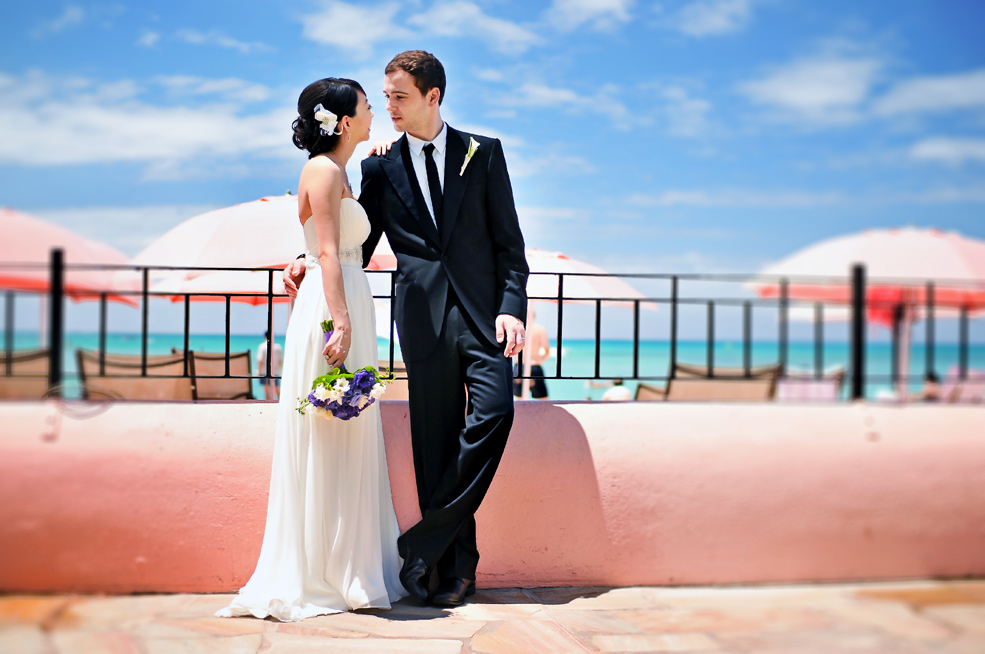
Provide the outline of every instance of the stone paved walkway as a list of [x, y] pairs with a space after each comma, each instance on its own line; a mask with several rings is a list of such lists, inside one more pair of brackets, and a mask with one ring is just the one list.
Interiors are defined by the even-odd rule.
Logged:
[[780, 654], [985, 654], [985, 581], [709, 588], [570, 588], [489, 590], [477, 592], [470, 604], [453, 610], [420, 607], [409, 601], [400, 602], [390, 611], [366, 611], [320, 617], [293, 624], [247, 619], [215, 619], [211, 613], [228, 602], [230, 595], [56, 596], [0, 596], [0, 652], [5, 654], [122, 653], [130, 654], [300, 652], [423, 654], [560, 654], [594, 652], [666, 652]]

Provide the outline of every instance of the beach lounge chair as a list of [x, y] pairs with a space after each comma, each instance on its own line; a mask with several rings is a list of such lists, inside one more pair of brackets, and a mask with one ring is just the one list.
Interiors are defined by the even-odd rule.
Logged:
[[48, 389], [49, 361], [49, 351], [45, 349], [25, 351], [13, 351], [11, 362], [11, 376], [6, 376], [6, 359], [4, 354], [0, 354], [0, 399], [40, 399], [45, 395]]
[[961, 380], [956, 365], [949, 372], [942, 390], [941, 396], [944, 402], [953, 403], [985, 403], [985, 370], [968, 370], [967, 379]]
[[662, 387], [646, 383], [640, 382], [637, 387], [634, 398], [634, 400], [641, 401], [664, 401], [666, 398], [666, 387]]
[[752, 367], [747, 375], [744, 368], [715, 367], [713, 376], [709, 376], [707, 366], [679, 363], [675, 367], [675, 376], [668, 381], [666, 397], [670, 401], [765, 401], [774, 399], [780, 367], [777, 363], [765, 366]]
[[788, 371], [784, 378], [778, 380], [776, 395], [778, 401], [836, 401], [840, 398], [846, 375], [846, 370], [842, 367], [827, 372], [819, 379], [812, 373], [808, 371]]
[[223, 377], [226, 373], [225, 362], [225, 353], [207, 353], [195, 351], [188, 352], [194, 363], [197, 400], [217, 400], [254, 399], [252, 384], [251, 352], [247, 350], [242, 352], [230, 353], [229, 360], [229, 377]]
[[[392, 372], [398, 379], [388, 384], [386, 392], [382, 398], [384, 400], [409, 400], [409, 391], [406, 377], [407, 373], [405, 364], [401, 361], [394, 361]], [[378, 368], [381, 372], [384, 368], [390, 369], [390, 364], [388, 360], [383, 361], [379, 361]]]
[[101, 373], [99, 351], [79, 349], [75, 350], [83, 399], [163, 400], [172, 401], [188, 401], [196, 399], [194, 384], [194, 360], [188, 360], [188, 375], [184, 377], [185, 361], [183, 354], [171, 355], [151, 355], [147, 357], [146, 376], [142, 375], [141, 355], [105, 354]]

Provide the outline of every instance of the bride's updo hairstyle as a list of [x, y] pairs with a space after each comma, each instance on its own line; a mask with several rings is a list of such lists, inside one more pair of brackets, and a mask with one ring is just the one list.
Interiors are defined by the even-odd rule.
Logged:
[[333, 150], [339, 142], [340, 134], [325, 134], [321, 132], [322, 125], [314, 116], [316, 105], [321, 104], [323, 108], [335, 114], [340, 121], [343, 116], [354, 117], [359, 101], [357, 91], [366, 94], [359, 83], [349, 79], [339, 78], [325, 78], [309, 84], [300, 94], [298, 102], [298, 117], [293, 124], [293, 143], [299, 148], [309, 152], [309, 158]]

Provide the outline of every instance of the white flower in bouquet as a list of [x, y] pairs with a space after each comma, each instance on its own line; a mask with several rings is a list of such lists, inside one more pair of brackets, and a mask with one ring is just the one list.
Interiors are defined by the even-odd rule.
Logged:
[[323, 408], [316, 406], [312, 406], [312, 409], [315, 416], [327, 420], [335, 419], [334, 418], [333, 414], [329, 411]]
[[385, 394], [386, 387], [384, 384], [376, 383], [373, 387], [370, 392], [371, 397], [375, 400], [377, 400]]
[[364, 409], [366, 405], [370, 402], [370, 399], [365, 396], [363, 396], [359, 398], [358, 405], [357, 405], [359, 410], [360, 410]]
[[334, 387], [338, 390], [343, 394], [348, 391], [350, 384], [349, 380], [344, 378], [340, 378], [334, 383]]
[[314, 393], [318, 400], [324, 401], [328, 400], [330, 394], [330, 390], [323, 385], [319, 385], [315, 388]]

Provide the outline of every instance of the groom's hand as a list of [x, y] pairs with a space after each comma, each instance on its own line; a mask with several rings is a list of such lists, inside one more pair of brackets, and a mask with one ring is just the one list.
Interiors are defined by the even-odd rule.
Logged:
[[382, 157], [387, 154], [396, 140], [391, 141], [378, 141], [374, 143], [367, 156], [378, 156]]
[[283, 280], [286, 292], [291, 299], [297, 298], [298, 288], [304, 277], [305, 273], [305, 259], [299, 258], [286, 266], [283, 272]]
[[496, 319], [496, 333], [497, 341], [501, 343], [505, 342], [504, 357], [511, 358], [523, 350], [525, 341], [525, 329], [523, 323], [517, 318], [508, 314], [499, 314]]

